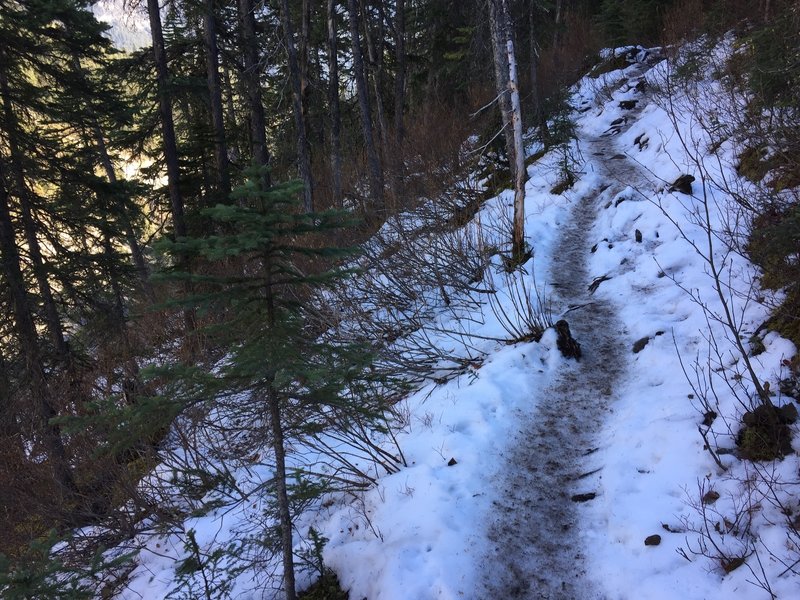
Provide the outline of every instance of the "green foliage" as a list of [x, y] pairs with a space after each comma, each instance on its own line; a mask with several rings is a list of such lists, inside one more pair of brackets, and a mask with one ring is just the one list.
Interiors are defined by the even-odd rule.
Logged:
[[751, 461], [770, 461], [782, 458], [792, 452], [791, 441], [791, 431], [786, 424], [777, 421], [773, 424], [761, 422], [743, 427], [736, 439], [740, 455], [743, 459]]
[[800, 85], [800, 31], [798, 31], [798, 15], [793, 14], [791, 9], [786, 9], [781, 15], [766, 26], [756, 29], [749, 38], [749, 48], [750, 52], [748, 69], [749, 73], [748, 84], [755, 96], [766, 106], [795, 107], [800, 106], [797, 90]]
[[186, 538], [184, 543], [185, 557], [175, 567], [176, 584], [167, 597], [194, 600], [200, 598], [207, 600], [221, 600], [230, 597], [236, 570], [229, 568], [229, 563], [236, 555], [236, 549], [232, 547], [225, 548], [217, 547], [210, 551], [203, 550], [197, 540], [196, 531], [191, 529], [186, 532]]
[[331, 569], [325, 566], [322, 556], [323, 549], [328, 540], [311, 526], [308, 535], [309, 539], [307, 548], [299, 555], [304, 567], [315, 573], [317, 579], [311, 587], [300, 594], [299, 598], [306, 600], [348, 600], [349, 596], [347, 592], [341, 589], [337, 576]]
[[300, 552], [299, 557], [304, 567], [314, 573], [320, 578], [324, 578], [328, 569], [325, 567], [322, 554], [324, 547], [329, 540], [323, 536], [314, 528], [310, 527], [308, 533], [308, 545]]
[[[191, 407], [200, 413], [212, 411], [218, 421], [246, 419], [237, 426], [243, 444], [235, 449], [219, 448], [216, 455], [241, 460], [243, 452], [258, 453], [271, 446], [277, 466], [278, 450], [289, 452], [295, 444], [334, 429], [341, 432], [355, 422], [369, 433], [384, 428], [386, 407], [381, 392], [387, 381], [374, 366], [370, 346], [338, 336], [335, 322], [320, 317], [326, 310], [323, 291], [352, 273], [339, 263], [354, 252], [326, 244], [327, 235], [353, 222], [351, 215], [340, 210], [306, 214], [299, 209], [295, 182], [265, 189], [260, 171], [252, 171], [245, 183], [232, 193], [235, 204], [215, 206], [202, 212], [211, 221], [213, 234], [161, 242], [162, 249], [176, 255], [189, 256], [197, 267], [191, 272], [168, 272], [161, 277], [190, 283], [189, 291], [173, 303], [196, 310], [206, 324], [195, 333], [225, 356], [212, 370], [200, 365], [175, 364], [164, 371], [169, 391], [177, 406]], [[267, 525], [247, 538], [243, 545], [273, 551], [280, 548], [283, 502], [279, 481], [286, 483], [290, 514], [299, 513], [331, 488], [331, 479], [313, 469], [287, 468], [282, 474], [275, 465], [275, 479], [261, 489]], [[185, 579], [175, 592], [197, 589], [211, 598], [223, 593], [212, 587], [240, 566], [234, 557], [226, 562], [215, 550], [201, 550], [191, 534], [187, 539], [187, 557], [177, 573]], [[177, 475], [178, 488], [206, 506], [226, 495], [228, 480], [205, 472], [203, 464]], [[277, 411], [281, 421], [278, 429], [273, 416]], [[284, 441], [276, 450], [278, 436]]]
[[349, 594], [342, 589], [335, 573], [329, 569], [326, 569], [322, 576], [307, 590], [297, 596], [303, 600], [349, 600]]
[[12, 559], [0, 553], [0, 595], [6, 600], [78, 600], [95, 598], [103, 577], [121, 568], [132, 559], [133, 554], [126, 554], [111, 558], [104, 556], [102, 549], [97, 550], [85, 564], [75, 564], [63, 560], [56, 551], [57, 546], [62, 554], [68, 547], [68, 541], [61, 538], [55, 531], [51, 531], [47, 536], [33, 541], [22, 556]]
[[675, 0], [602, 0], [599, 16], [599, 21], [605, 32], [609, 45], [616, 46], [627, 44], [653, 44], [658, 42], [662, 26], [662, 19], [665, 11]]
[[544, 141], [546, 148], [559, 147], [563, 148], [572, 143], [576, 138], [576, 126], [572, 115], [573, 109], [569, 102], [570, 96], [566, 88], [561, 88], [559, 91], [547, 99], [544, 106], [544, 110], [549, 119], [547, 134]]
[[800, 209], [796, 204], [783, 208], [765, 208], [754, 220], [751, 226], [747, 247], [748, 255], [763, 271], [761, 285], [768, 289], [785, 290], [786, 294], [781, 304], [774, 312], [768, 324], [769, 328], [779, 332], [796, 343], [800, 343], [800, 290], [797, 285], [800, 280], [800, 268], [796, 258], [800, 252]]

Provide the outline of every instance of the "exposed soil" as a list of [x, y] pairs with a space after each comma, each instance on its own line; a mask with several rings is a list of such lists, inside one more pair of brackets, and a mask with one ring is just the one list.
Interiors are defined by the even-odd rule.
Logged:
[[[581, 516], [600, 492], [598, 484], [603, 465], [595, 461], [596, 435], [602, 428], [618, 382], [624, 377], [631, 343], [625, 336], [613, 304], [588, 290], [600, 273], [588, 273], [587, 263], [593, 243], [591, 232], [596, 216], [630, 181], [640, 186], [644, 181], [640, 167], [623, 155], [617, 160], [606, 160], [619, 154], [613, 136], [590, 141], [584, 153], [601, 156], [592, 167], [601, 170], [605, 185], [575, 200], [571, 220], [563, 229], [549, 277], [553, 287], [554, 313], [564, 312], [573, 335], [581, 345], [582, 359], [570, 361], [554, 378], [530, 413], [519, 412], [519, 430], [509, 442], [508, 471], [499, 485], [501, 500], [497, 502], [494, 522], [489, 525], [488, 537], [494, 545], [494, 554], [485, 557], [484, 587], [475, 598], [587, 600], [604, 598], [587, 570], [582, 538]], [[636, 111], [630, 112], [629, 125], [635, 121]]]

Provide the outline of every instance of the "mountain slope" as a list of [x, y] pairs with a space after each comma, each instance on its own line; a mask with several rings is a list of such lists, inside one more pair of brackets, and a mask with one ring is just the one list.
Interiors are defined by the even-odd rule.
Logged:
[[[459, 235], [465, 246], [485, 254], [483, 290], [448, 289], [426, 296], [429, 317], [419, 335], [463, 367], [459, 376], [432, 377], [397, 406], [397, 438], [407, 465], [366, 492], [327, 496], [297, 520], [297, 550], [309, 553], [309, 527], [327, 540], [321, 555], [353, 599], [514, 598], [790, 598], [796, 589], [797, 535], [785, 525], [787, 509], [796, 510], [797, 440], [792, 454], [781, 461], [756, 463], [734, 458], [741, 394], [750, 393], [737, 350], [722, 316], [726, 306], [734, 313], [741, 335], [757, 334], [769, 311], [753, 284], [758, 270], [726, 244], [732, 199], [702, 175], [710, 168], [736, 178], [732, 150], [723, 146], [717, 156], [710, 154], [690, 110], [671, 110], [678, 98], [663, 94], [670, 71], [658, 52], [629, 47], [608, 55], [609, 65], [622, 60], [627, 66], [581, 80], [573, 92], [578, 139], [569, 146], [554, 149], [530, 164], [526, 201], [526, 232], [534, 258], [510, 272], [501, 251], [507, 247], [511, 192], [487, 200]], [[186, 519], [183, 532], [142, 536], [135, 544], [143, 546], [122, 598], [161, 598], [178, 589], [202, 589], [201, 577], [230, 578], [230, 598], [268, 598], [278, 595], [277, 558], [269, 555], [234, 577], [235, 560], [214, 553], [235, 544], [264, 507], [258, 500]], [[772, 333], [760, 336], [763, 351], [753, 359], [758, 378], [778, 389], [782, 362], [797, 352], [791, 343]], [[583, 351], [580, 361], [561, 357], [555, 330], [549, 327], [538, 340], [517, 335], [537, 316], [550, 323], [566, 318]], [[204, 572], [175, 574], [187, 557], [192, 538], [201, 556], [218, 557]], [[247, 490], [270, 475], [255, 467], [235, 473]], [[424, 224], [422, 216], [405, 214], [387, 224], [381, 234], [390, 239], [402, 222]], [[682, 193], [671, 185], [682, 174], [697, 178]], [[710, 264], [721, 269], [722, 295], [710, 274]], [[552, 191], [571, 174], [575, 184], [558, 195]], [[418, 251], [435, 262], [436, 240]], [[697, 427], [704, 431], [716, 455], [707, 450]], [[720, 417], [714, 421], [706, 409], [711, 401]], [[300, 576], [304, 585], [314, 579], [311, 569]]]

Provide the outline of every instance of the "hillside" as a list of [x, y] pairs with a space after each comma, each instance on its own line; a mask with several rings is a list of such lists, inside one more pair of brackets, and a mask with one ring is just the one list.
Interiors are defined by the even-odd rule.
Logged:
[[800, 5], [794, 0], [751, 3], [714, 0], [335, 0], [331, 1], [146, 2], [0, 1], [0, 410], [0, 597], [14, 599], [396, 600], [471, 599], [792, 599], [800, 588], [800, 446], [797, 405], [800, 395]]
[[[508, 275], [498, 254], [485, 266], [496, 280], [492, 295], [475, 295], [469, 314], [441, 304], [425, 335], [447, 355], [471, 357], [463, 372], [441, 383], [427, 383], [398, 406], [397, 442], [408, 464], [364, 493], [328, 496], [310, 507], [298, 523], [299, 540], [310, 526], [327, 540], [321, 556], [353, 598], [385, 599], [432, 598], [752, 598], [790, 598], [798, 586], [796, 531], [787, 521], [796, 509], [797, 440], [790, 455], [777, 462], [749, 462], [737, 457], [735, 438], [744, 390], [725, 384], [743, 376], [710, 269], [710, 258], [718, 265], [724, 299], [750, 352], [757, 338], [763, 346], [750, 358], [760, 381], [771, 383], [775, 405], [795, 403], [777, 391], [797, 348], [790, 342], [760, 327], [769, 314], [762, 292], [753, 286], [759, 270], [731, 249], [722, 233], [736, 203], [702, 174], [705, 169], [729, 169], [720, 174], [733, 179], [731, 147], [717, 154], [696, 154], [698, 133], [691, 113], [664, 110], [687, 100], [664, 95], [669, 68], [660, 51], [624, 48], [608, 56], [626, 57], [625, 67], [582, 79], [572, 92], [578, 138], [568, 146], [540, 156], [528, 167], [526, 232], [534, 257]], [[173, 571], [186, 554], [182, 535], [148, 537], [122, 598], [163, 597], [178, 584]], [[253, 513], [243, 505], [186, 521], [205, 557], [232, 542]], [[504, 322], [523, 328], [534, 312], [551, 324], [565, 318], [581, 348], [581, 360], [563, 358], [558, 350], [555, 329], [548, 327], [539, 341], [516, 341]], [[481, 236], [480, 248], [500, 243], [511, 196], [504, 193], [487, 201], [464, 229], [464, 237]], [[233, 580], [231, 597], [262, 598], [250, 573]], [[575, 179], [570, 189], [556, 195], [550, 190], [562, 180], [565, 155]], [[696, 178], [685, 191], [669, 187], [684, 173]], [[710, 441], [719, 464], [705, 446], [699, 429]], [[708, 420], [709, 405], [720, 417]], [[210, 576], [225, 577], [220, 566]]]

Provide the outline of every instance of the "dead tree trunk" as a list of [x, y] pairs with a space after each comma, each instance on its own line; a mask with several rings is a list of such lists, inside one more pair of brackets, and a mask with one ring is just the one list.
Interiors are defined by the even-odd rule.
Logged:
[[513, 180], [515, 176], [514, 172], [515, 166], [513, 131], [511, 119], [511, 103], [509, 95], [509, 73], [505, 41], [506, 37], [505, 32], [508, 27], [505, 13], [502, 9], [501, 0], [487, 0], [489, 16], [490, 36], [493, 56], [496, 85], [497, 98], [505, 140], [505, 148]]
[[[494, 14], [493, 41], [492, 46], [505, 49], [504, 57], [499, 66], [504, 70], [504, 77], [497, 80], [499, 97], [507, 96], [509, 113], [506, 118], [510, 124], [510, 140], [507, 136], [507, 154], [514, 159], [512, 170], [515, 192], [512, 241], [512, 257], [515, 262], [523, 260], [526, 252], [524, 237], [524, 208], [526, 173], [522, 132], [522, 117], [517, 72], [517, 63], [510, 17], [507, 0], [489, 0], [490, 15]], [[505, 92], [500, 88], [503, 78], [506, 86]], [[506, 110], [501, 103], [501, 110]]]

